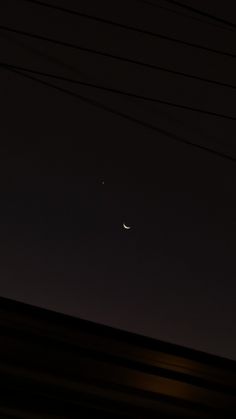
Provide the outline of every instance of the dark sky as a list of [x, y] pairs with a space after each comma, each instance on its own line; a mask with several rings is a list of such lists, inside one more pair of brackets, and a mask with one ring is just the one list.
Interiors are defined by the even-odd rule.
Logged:
[[[60, 92], [1, 68], [0, 80], [1, 113], [0, 266], [0, 295], [182, 345], [236, 359], [236, 340], [235, 331], [236, 309], [235, 259], [236, 213], [235, 185], [236, 181], [236, 163], [199, 149], [179, 143], [168, 137]], [[235, 116], [236, 90], [148, 69], [28, 38], [0, 30], [1, 61], [84, 81], [122, 89], [216, 112]], [[20, 0], [2, 0], [0, 6], [0, 24], [163, 66], [236, 85], [236, 59], [199, 50], [36, 6]], [[188, 141], [209, 147], [236, 158], [236, 122], [98, 91], [91, 88], [51, 81], [58, 85], [177, 135]], [[234, 53], [236, 32], [208, 24], [209, 19], [193, 20], [189, 12], [184, 16], [133, 0], [108, 1], [86, 0], [80, 1], [44, 0], [48, 3], [63, 6], [131, 25]], [[214, 2], [207, 0], [190, 0], [189, 4], [236, 23], [236, 1]], [[164, 1], [152, 0], [152, 2], [182, 12]], [[131, 230], [124, 230], [122, 222], [131, 226]]]

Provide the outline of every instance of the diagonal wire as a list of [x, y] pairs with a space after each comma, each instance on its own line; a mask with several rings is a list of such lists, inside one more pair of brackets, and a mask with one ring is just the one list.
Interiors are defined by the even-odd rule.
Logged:
[[166, 2], [180, 7], [181, 8], [185, 9], [200, 15], [211, 19], [217, 22], [222, 23], [232, 28], [236, 29], [236, 24], [232, 22], [227, 20], [228, 19], [221, 18], [210, 13], [203, 11], [202, 10], [197, 8], [181, 2], [177, 0], [163, 0]]
[[236, 89], [236, 85], [204, 77], [199, 76], [192, 74], [175, 70], [169, 68], [148, 63], [144, 61], [137, 60], [114, 54], [97, 49], [93, 48], [86, 47], [76, 44], [41, 35], [30, 32], [25, 31], [12, 28], [4, 25], [0, 25], [1, 30], [25, 36], [29, 38], [35, 39], [47, 42], [69, 48], [81, 51], [88, 53], [93, 54], [131, 64], [134, 64], [142, 67], [160, 71], [171, 74], [187, 78], [205, 82], [216, 85], [233, 89]]
[[0, 61], [0, 66], [11, 69], [13, 69], [51, 78], [56, 80], [65, 81], [70, 83], [93, 88], [104, 91], [117, 94], [128, 97], [153, 103], [163, 104], [172, 107], [189, 111], [203, 114], [215, 117], [229, 120], [236, 121], [236, 117], [225, 114], [219, 113], [198, 108], [173, 102], [160, 99], [144, 95], [136, 94], [132, 92], [121, 89], [118, 89], [109, 87], [95, 83], [81, 81], [51, 73], [40, 71], [26, 67], [15, 65]]
[[157, 8], [162, 9], [176, 15], [187, 18], [188, 19], [197, 21], [207, 25], [209, 25], [225, 30], [233, 31], [234, 30], [230, 27], [221, 25], [214, 22], [208, 21], [196, 16], [193, 16], [177, 10], [172, 9], [166, 6], [161, 5], [153, 1], [149, 0], [135, 0], [136, 2], [145, 4], [153, 6]]
[[229, 161], [236, 163], [236, 158], [230, 155], [216, 150], [209, 147], [198, 144], [190, 141], [178, 135], [147, 122], [141, 120], [125, 113], [117, 110], [107, 105], [105, 105], [98, 101], [79, 94], [53, 84], [28, 74], [26, 74], [22, 71], [17, 70], [10, 68], [5, 67], [6, 70], [18, 74], [22, 77], [32, 80], [40, 84], [51, 88], [65, 94], [78, 99], [83, 102], [96, 107], [117, 116], [157, 133], [161, 134], [171, 139], [176, 142], [181, 143], [185, 145], [208, 153]]
[[212, 53], [233, 58], [236, 58], [236, 54], [210, 47], [180, 39], [159, 33], [139, 28], [124, 24], [108, 19], [103, 18], [86, 13], [73, 10], [64, 7], [58, 6], [53, 5], [40, 0], [20, 0], [26, 2], [31, 3], [45, 7], [74, 15], [91, 20], [105, 24], [111, 25], [118, 28], [138, 33], [171, 42], [180, 44], [185, 46], [202, 50]]

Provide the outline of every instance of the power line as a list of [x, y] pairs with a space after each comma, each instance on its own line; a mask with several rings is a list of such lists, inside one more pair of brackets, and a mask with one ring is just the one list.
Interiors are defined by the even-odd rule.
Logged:
[[46, 72], [36, 70], [21, 66], [15, 65], [0, 61], [0, 66], [11, 69], [28, 72], [32, 74], [49, 77], [57, 80], [64, 81], [74, 84], [77, 84], [82, 86], [95, 88], [95, 89], [117, 94], [128, 97], [153, 103], [163, 104], [172, 107], [189, 111], [203, 114], [215, 117], [229, 120], [236, 121], [236, 117], [230, 116], [226, 114], [218, 113], [194, 107], [160, 99], [148, 96], [137, 94], [124, 90], [109, 87], [89, 82], [85, 82], [54, 74]]
[[152, 1], [148, 0], [135, 0], [136, 2], [145, 4], [150, 5], [157, 8], [162, 9], [176, 15], [187, 18], [188, 19], [197, 21], [207, 25], [210, 25], [224, 30], [228, 30], [232, 31], [233, 29], [229, 27], [225, 26], [209, 21], [204, 20], [199, 17], [190, 15], [185, 13], [178, 10], [175, 10], [168, 7], [164, 6]]
[[102, 104], [98, 101], [84, 96], [53, 84], [42, 80], [36, 77], [15, 69], [5, 67], [6, 70], [16, 73], [25, 78], [35, 81], [40, 84], [51, 88], [75, 98], [76, 98], [88, 104], [96, 107], [117, 116], [146, 128], [163, 135], [168, 137], [177, 142], [209, 153], [232, 162], [236, 163], [236, 158], [229, 155], [205, 146], [194, 143], [185, 139], [180, 136], [158, 127], [152, 124], [138, 119], [123, 112], [116, 110], [109, 106]]
[[213, 48], [205, 46], [200, 44], [194, 43], [158, 33], [124, 24], [111, 20], [92, 15], [86, 13], [73, 10], [64, 7], [52, 5], [39, 0], [20, 0], [22, 1], [49, 8], [55, 10], [84, 18], [105, 24], [108, 24], [118, 28], [127, 30], [160, 39], [171, 42], [180, 44], [185, 46], [202, 50], [208, 52], [232, 58], [236, 58], [236, 54]]
[[214, 15], [210, 13], [206, 12], [194, 7], [188, 5], [181, 2], [177, 0], [163, 0], [171, 4], [173, 4], [179, 6], [179, 7], [190, 11], [198, 14], [205, 17], [209, 18], [213, 20], [224, 24], [230, 27], [235, 29], [236, 28], [236, 24], [232, 22]]
[[86, 47], [76, 44], [59, 40], [51, 37], [47, 37], [30, 32], [20, 30], [12, 28], [2, 25], [0, 25], [0, 29], [13, 33], [19, 34], [27, 37], [47, 42], [69, 48], [81, 51], [88, 53], [93, 54], [131, 64], [137, 65], [142, 67], [160, 71], [171, 74], [187, 78], [205, 82], [216, 85], [233, 89], [236, 89], [236, 85], [207, 78], [188, 73], [175, 70], [169, 68], [148, 63], [144, 61], [137, 60], [128, 58], [93, 48]]
[[[85, 77], [85, 80], [88, 79], [88, 75], [86, 73], [82, 72], [75, 67], [70, 65], [69, 63], [57, 58], [54, 56], [32, 46], [20, 40], [13, 37], [9, 36], [9, 34], [5, 33], [4, 34], [0, 32], [0, 35], [4, 37], [12, 42], [17, 44], [19, 47], [19, 45], [32, 53], [40, 56], [41, 57], [45, 58], [50, 61], [57, 64], [62, 67], [66, 68], [68, 70], [75, 72], [77, 75]], [[195, 126], [194, 130], [200, 135], [207, 139], [208, 137], [204, 131], [204, 129], [198, 129], [200, 128]], [[170, 122], [173, 118], [173, 117], [167, 116]], [[186, 119], [185, 117], [185, 122], [182, 122], [182, 125], [185, 126]], [[210, 135], [210, 139], [212, 140], [212, 138]], [[175, 116], [174, 120], [176, 120]], [[159, 111], [160, 113], [160, 108]]]
[[17, 45], [17, 47], [21, 46], [20, 47], [25, 49], [32, 54], [43, 58], [52, 63], [54, 63], [60, 66], [65, 68], [70, 71], [81, 76], [88, 77], [85, 73], [74, 66], [63, 60], [46, 52], [45, 50], [41, 50], [41, 49], [34, 46], [28, 45], [30, 44], [25, 43], [25, 41], [15, 37], [15, 36], [8, 33], [4, 33], [0, 31], [0, 35], [2, 38], [7, 40], [7, 41]]
[[78, 76], [85, 78], [85, 80], [89, 80], [88, 74], [76, 66], [68, 62], [68, 60], [63, 60], [60, 56], [60, 59], [57, 55], [47, 52], [45, 48], [40, 48], [40, 46], [33, 46], [25, 41], [27, 40], [17, 37], [10, 33], [6, 32], [0, 31], [0, 37], [6, 40], [18, 48], [22, 48], [32, 55], [35, 56], [35, 55], [45, 60], [50, 63], [57, 64], [57, 66], [61, 67], [73, 73]]
[[[26, 43], [25, 42], [10, 36], [8, 35], [10, 34], [4, 33], [4, 34], [0, 32], [0, 35], [9, 41], [9, 40], [12, 42], [17, 44], [17, 45], [22, 47], [34, 54], [38, 55], [41, 57], [45, 58], [51, 62], [55, 63], [60, 66], [66, 68], [66, 69], [74, 72], [78, 75], [82, 76], [86, 78], [89, 77], [84, 73], [77, 69], [76, 67], [72, 66], [68, 63], [49, 54]], [[195, 127], [195, 130], [199, 133], [197, 134], [205, 136], [205, 138], [208, 138], [203, 130], [200, 129]], [[186, 124], [182, 123], [183, 127]], [[173, 118], [169, 118], [170, 121]]]

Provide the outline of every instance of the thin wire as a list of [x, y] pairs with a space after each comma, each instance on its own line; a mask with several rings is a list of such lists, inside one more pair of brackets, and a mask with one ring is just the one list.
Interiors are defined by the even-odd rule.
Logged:
[[152, 124], [138, 119], [123, 112], [116, 110], [109, 106], [102, 104], [98, 101], [84, 96], [53, 84], [42, 80], [34, 76], [31, 76], [21, 71], [16, 70], [12, 68], [5, 67], [6, 70], [16, 73], [25, 78], [35, 81], [40, 84], [54, 89], [58, 91], [78, 99], [88, 104], [96, 107], [117, 116], [134, 123], [170, 138], [176, 142], [192, 147], [216, 156], [229, 161], [236, 163], [236, 158], [227, 154], [221, 152], [205, 146], [194, 143], [164, 129], [158, 127]]
[[43, 50], [43, 51], [39, 48], [34, 47], [30, 45], [24, 40], [17, 38], [15, 36], [8, 33], [4, 33], [0, 31], [0, 36], [7, 41], [17, 45], [17, 47], [21, 46], [20, 47], [25, 49], [32, 54], [37, 56], [42, 57], [48, 61], [56, 64], [67, 69], [67, 70], [71, 71], [76, 74], [79, 74], [80, 76], [87, 77], [85, 73], [74, 66], [57, 57], [50, 54]]
[[207, 21], [203, 19], [184, 13], [180, 11], [175, 10], [165, 6], [160, 5], [155, 2], [148, 0], [135, 0], [136, 2], [141, 3], [142, 3], [153, 6], [154, 7], [165, 10], [171, 13], [179, 16], [184, 17], [188, 19], [193, 20], [209, 25], [225, 30], [233, 31], [233, 29], [232, 28], [221, 25], [218, 24], [210, 21]]
[[160, 71], [171, 74], [187, 78], [205, 82], [216, 85], [233, 89], [236, 89], [236, 85], [207, 78], [188, 73], [175, 70], [161, 66], [158, 66], [154, 64], [150, 64], [143, 61], [127, 58], [119, 55], [113, 54], [96, 49], [92, 48], [84, 47], [80, 45], [67, 42], [63, 41], [53, 38], [47, 37], [30, 32], [20, 30], [12, 28], [2, 25], [0, 25], [0, 29], [13, 33], [19, 34], [27, 37], [39, 40], [48, 42], [65, 47], [70, 48], [88, 53], [97, 55], [127, 63], [132, 64], [138, 65], [142, 67]]
[[230, 27], [235, 29], [236, 28], [236, 24], [232, 22], [227, 20], [211, 14], [211, 13], [206, 12], [194, 7], [188, 5], [176, 0], [163, 0], [166, 2], [173, 4], [190, 11], [196, 13], [200, 15], [211, 19], [224, 24]]
[[[60, 66], [70, 70], [71, 71], [80, 76], [86, 77], [85, 78], [85, 80], [89, 78], [87, 74], [82, 72], [75, 67], [68, 63], [51, 55], [51, 54], [46, 53], [40, 49], [35, 48], [21, 40], [14, 38], [16, 37], [11, 37], [11, 34], [3, 33], [2, 34], [0, 30], [0, 36], [14, 43], [15, 43], [20, 46], [34, 54], [38, 55], [41, 57], [45, 58], [51, 62], [55, 63]], [[199, 127], [195, 127], [195, 131], [200, 135], [207, 139], [209, 137], [211, 141], [212, 140], [212, 136], [208, 137], [204, 131], [203, 129], [199, 129]], [[173, 116], [168, 115], [169, 120], [171, 121], [173, 120]], [[185, 126], [186, 125], [183, 121], [181, 125]], [[176, 121], [176, 119], [174, 116], [174, 120]], [[159, 113], [161, 112], [159, 108]], [[178, 122], [180, 121], [177, 118]]]
[[168, 101], [143, 95], [136, 94], [128, 91], [109, 87], [89, 82], [85, 82], [54, 74], [46, 72], [36, 70], [21, 66], [15, 65], [0, 61], [0, 66], [21, 71], [23, 71], [38, 75], [49, 77], [58, 80], [93, 88], [104, 91], [117, 94], [124, 96], [146, 101], [148, 102], [162, 104], [172, 107], [177, 108], [208, 115], [215, 117], [229, 120], [236, 121], [236, 117], [231, 116], [224, 114], [218, 113], [197, 108]]
[[39, 0], [20, 0], [22, 1], [45, 7], [74, 15], [91, 20], [105, 24], [107, 24], [123, 29], [149, 36], [180, 44], [189, 47], [198, 49], [212, 53], [232, 58], [236, 58], [236, 54], [213, 48], [194, 43], [158, 33], [124, 24], [119, 23], [115, 21], [103, 18], [85, 13], [69, 9], [59, 6], [52, 5]]

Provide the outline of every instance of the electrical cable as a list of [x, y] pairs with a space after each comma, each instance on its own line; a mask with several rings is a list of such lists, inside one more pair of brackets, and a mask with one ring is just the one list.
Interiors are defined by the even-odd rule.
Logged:
[[105, 24], [108, 24], [118, 28], [127, 30], [156, 38], [162, 39], [166, 41], [177, 43], [185, 46], [202, 50], [208, 52], [232, 58], [236, 58], [236, 54], [213, 48], [183, 40], [159, 33], [154, 32], [147, 30], [120, 23], [115, 21], [95, 16], [82, 12], [76, 11], [62, 7], [49, 4], [39, 0], [20, 0], [22, 1], [38, 5], [60, 11], [66, 13], [72, 14], [77, 16]]
[[128, 63], [137, 65], [142, 67], [160, 71], [171, 74], [187, 78], [205, 82], [227, 88], [236, 89], [236, 85], [216, 80], [203, 77], [188, 73], [175, 70], [169, 68], [148, 63], [144, 61], [137, 60], [114, 54], [93, 48], [86, 47], [76, 44], [59, 40], [51, 37], [47, 37], [30, 32], [20, 30], [12, 28], [2, 25], [0, 25], [0, 29], [6, 31], [17, 34], [25, 36], [29, 38], [35, 39], [48, 42], [65, 47], [70, 48], [88, 53], [97, 55]]
[[187, 146], [204, 151], [208, 153], [229, 161], [236, 163], [236, 157], [234, 157], [208, 147], [189, 141], [182, 137], [164, 129], [158, 127], [150, 123], [141, 120], [125, 113], [114, 109], [112, 107], [102, 104], [98, 101], [84, 96], [53, 84], [40, 79], [36, 77], [14, 69], [5, 67], [6, 70], [19, 74], [20, 76], [34, 81], [40, 84], [51, 88], [58, 91], [78, 99], [88, 104], [96, 107], [112, 114], [139, 125], [152, 131], [163, 135], [170, 138], [176, 142], [181, 143]]
[[18, 48], [22, 48], [27, 51], [32, 55], [34, 56], [35, 55], [41, 58], [46, 59], [47, 62], [55, 64], [69, 71], [74, 73], [75, 74], [86, 78], [87, 76], [85, 73], [75, 66], [70, 64], [66, 61], [65, 61], [61, 58], [59, 58], [56, 56], [46, 52], [43, 48], [43, 50], [38, 47], [33, 46], [28, 44], [25, 40], [19, 39], [19, 37], [16, 38], [15, 36], [5, 32], [4, 33], [0, 31], [0, 37], [6, 40], [12, 44], [13, 43]]
[[189, 111], [203, 114], [215, 117], [229, 120], [236, 121], [236, 117], [225, 114], [204, 110], [190, 106], [172, 102], [148, 96], [137, 94], [124, 90], [109, 87], [89, 82], [85, 82], [54, 74], [46, 72], [36, 70], [21, 66], [15, 65], [0, 61], [0, 66], [21, 71], [28, 72], [32, 74], [49, 77], [57, 80], [64, 81], [74, 84], [77, 84], [82, 86], [95, 88], [95, 89], [117, 94], [120, 95], [148, 102], [162, 104], [172, 107], [182, 109]]
[[200, 15], [211, 19], [224, 24], [232, 28], [236, 29], [236, 24], [227, 20], [214, 15], [210, 13], [206, 12], [194, 7], [188, 5], [181, 2], [177, 0], [164, 0], [164, 1], [175, 5], [190, 11], [196, 13]]
[[231, 27], [225, 26], [209, 21], [204, 20], [199, 17], [190, 15], [185, 13], [178, 10], [175, 10], [165, 6], [159, 4], [153, 1], [147, 0], [135, 0], [136, 2], [146, 4], [150, 6], [150, 5], [156, 8], [158, 8], [167, 11], [172, 14], [174, 14], [178, 16], [184, 17], [190, 20], [194, 20], [201, 23], [219, 28], [224, 30], [233, 31], [233, 30]]

